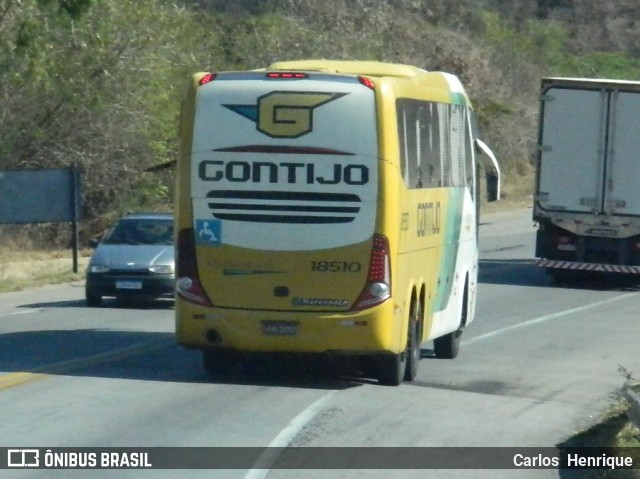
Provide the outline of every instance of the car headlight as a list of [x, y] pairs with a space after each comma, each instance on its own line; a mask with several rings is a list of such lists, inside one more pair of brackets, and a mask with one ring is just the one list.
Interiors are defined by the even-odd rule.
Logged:
[[149, 271], [156, 274], [173, 274], [174, 272], [174, 265], [156, 265], [158, 266], [153, 266], [149, 268]]
[[111, 269], [106, 265], [102, 265], [98, 264], [100, 265], [94, 265], [90, 266], [90, 272], [93, 273], [105, 273], [109, 271]]

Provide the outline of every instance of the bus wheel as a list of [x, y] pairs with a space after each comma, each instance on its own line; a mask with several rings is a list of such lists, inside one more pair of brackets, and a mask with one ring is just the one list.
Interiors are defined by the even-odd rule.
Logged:
[[378, 358], [378, 380], [381, 385], [392, 386], [397, 386], [401, 384], [405, 368], [405, 354], [394, 355], [383, 355]]
[[229, 375], [233, 367], [233, 359], [227, 351], [217, 350], [210, 350], [206, 349], [202, 351], [202, 362], [204, 370], [211, 376]]
[[468, 304], [468, 280], [466, 281], [462, 301], [460, 321], [460, 325], [458, 329], [441, 337], [434, 340], [434, 350], [436, 358], [447, 359], [453, 359], [458, 356], [460, 345], [460, 338], [462, 334], [462, 328], [467, 324]]
[[407, 359], [404, 374], [404, 381], [413, 381], [417, 374], [418, 365], [421, 355], [419, 335], [420, 327], [421, 309], [421, 305], [418, 300], [414, 305], [414, 311], [409, 326], [407, 345]]
[[462, 332], [461, 330], [457, 330], [434, 340], [434, 345], [435, 357], [443, 359], [453, 359], [458, 356], [459, 351], [460, 339]]

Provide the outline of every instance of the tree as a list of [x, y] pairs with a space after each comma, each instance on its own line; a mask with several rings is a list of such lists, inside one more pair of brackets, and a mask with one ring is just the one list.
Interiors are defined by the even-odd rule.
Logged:
[[205, 37], [214, 44], [215, 30], [206, 30], [194, 11], [165, 2], [142, 0], [131, 2], [107, 0], [92, 3], [87, 0], [67, 1], [26, 0], [15, 2], [5, 1], [0, 7], [0, 91], [3, 107], [0, 117], [0, 168], [29, 168], [77, 166], [83, 172], [86, 210], [89, 220], [128, 209], [170, 204], [169, 186], [161, 177], [145, 172], [148, 167], [174, 158], [177, 125], [182, 87], [188, 75], [205, 65], [215, 63], [218, 52], [202, 42]]

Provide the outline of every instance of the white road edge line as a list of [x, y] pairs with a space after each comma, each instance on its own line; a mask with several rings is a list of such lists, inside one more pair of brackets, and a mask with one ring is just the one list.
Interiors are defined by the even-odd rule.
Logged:
[[[245, 474], [244, 479], [264, 479], [270, 471], [270, 467], [276, 462], [279, 456], [279, 450], [274, 448], [280, 448], [288, 446], [295, 437], [321, 410], [325, 404], [337, 391], [331, 391], [320, 398], [306, 408], [301, 412], [275, 437], [256, 461], [253, 467]], [[257, 466], [261, 468], [254, 468]]]
[[590, 309], [597, 307], [623, 299], [627, 299], [640, 294], [639, 292], [629, 294], [625, 294], [579, 307], [543, 316], [497, 330], [462, 341], [462, 345], [468, 345], [479, 341], [497, 336], [509, 331], [550, 321], [554, 319]]
[[0, 314], [0, 318], [8, 317], [18, 315], [28, 314], [40, 312], [44, 310], [44, 309], [45, 308], [41, 307], [40, 308], [36, 308], [18, 311], [12, 312], [10, 313]]

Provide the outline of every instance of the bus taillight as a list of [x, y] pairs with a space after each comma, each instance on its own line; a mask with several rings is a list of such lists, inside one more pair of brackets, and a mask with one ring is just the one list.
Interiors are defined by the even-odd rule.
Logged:
[[388, 299], [391, 295], [391, 284], [390, 251], [388, 239], [385, 236], [376, 234], [373, 238], [371, 256], [366, 284], [358, 299], [352, 309], [355, 310], [360, 310], [372, 307], [381, 303]]
[[202, 286], [199, 279], [197, 265], [194, 232], [192, 228], [180, 230], [177, 238], [176, 277], [176, 291], [181, 297], [190, 302], [204, 306], [213, 306]]

